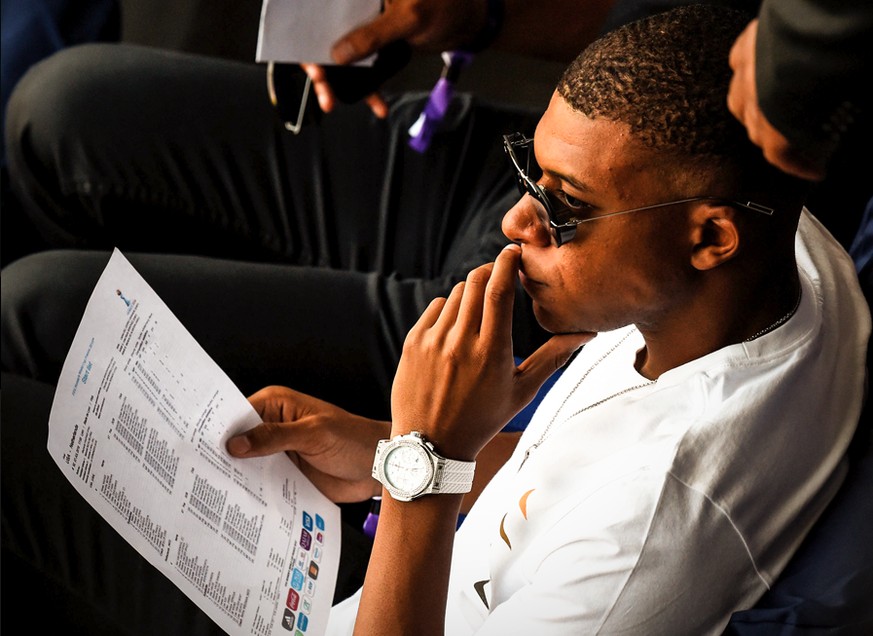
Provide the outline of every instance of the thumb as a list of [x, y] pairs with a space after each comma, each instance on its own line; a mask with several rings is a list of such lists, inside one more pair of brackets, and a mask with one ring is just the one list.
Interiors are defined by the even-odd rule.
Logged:
[[575, 351], [598, 335], [592, 332], [584, 332], [580, 333], [555, 335], [542, 345], [518, 366], [518, 381], [522, 389], [523, 394], [530, 393], [532, 396], [553, 373], [564, 366]]
[[296, 426], [285, 426], [277, 422], [265, 422], [243, 433], [230, 438], [226, 444], [226, 449], [231, 456], [245, 458], [265, 456], [293, 449]]
[[393, 13], [385, 12], [372, 21], [348, 33], [332, 45], [331, 55], [337, 64], [349, 64], [360, 60], [376, 52], [391, 42], [409, 37], [414, 32], [414, 22], [404, 18], [402, 13]]

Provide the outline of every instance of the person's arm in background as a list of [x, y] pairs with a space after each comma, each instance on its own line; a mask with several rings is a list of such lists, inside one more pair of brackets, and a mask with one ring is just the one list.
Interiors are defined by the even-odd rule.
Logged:
[[730, 86], [728, 105], [733, 113], [748, 129], [750, 139], [762, 148], [767, 159], [785, 172], [813, 181], [825, 179], [829, 160], [858, 120], [870, 117], [870, 83], [873, 76], [873, 4], [867, 0], [836, 1], [764, 0], [758, 18], [737, 38], [729, 60], [735, 75]]
[[[349, 64], [369, 56], [392, 41], [404, 39], [416, 50], [434, 52], [470, 47], [477, 48], [489, 45], [496, 49], [558, 61], [570, 61], [591, 41], [597, 36], [614, 0], [541, 0], [537, 2], [526, 0], [395, 0], [386, 3], [385, 10], [375, 20], [348, 33], [334, 44], [332, 54], [337, 64]], [[326, 112], [332, 110], [336, 101], [322, 67], [304, 63], [303, 68], [310, 75], [321, 108]], [[365, 99], [377, 116], [384, 117], [388, 112], [382, 97], [375, 93]]]

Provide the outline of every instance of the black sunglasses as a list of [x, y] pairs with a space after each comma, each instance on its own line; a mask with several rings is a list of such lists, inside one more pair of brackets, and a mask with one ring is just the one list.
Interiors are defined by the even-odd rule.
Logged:
[[[504, 149], [515, 169], [519, 191], [522, 195], [528, 194], [542, 207], [558, 247], [574, 238], [576, 231], [576, 227], [580, 224], [605, 218], [700, 201], [718, 201], [733, 206], [747, 209], [770, 216], [774, 213], [774, 209], [751, 201], [742, 201], [716, 196], [696, 196], [584, 218], [578, 216], [587, 206], [575, 207], [567, 200], [566, 195], [549, 190], [540, 185], [530, 176], [532, 169], [540, 170], [536, 164], [530, 163], [533, 156], [533, 139], [525, 136], [521, 132], [504, 136]], [[520, 161], [519, 156], [524, 156], [524, 161]]]

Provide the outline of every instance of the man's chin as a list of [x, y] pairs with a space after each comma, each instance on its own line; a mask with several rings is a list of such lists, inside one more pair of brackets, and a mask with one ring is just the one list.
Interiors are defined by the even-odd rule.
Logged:
[[582, 326], [576, 321], [568, 320], [547, 311], [540, 305], [535, 303], [533, 307], [534, 314], [540, 326], [547, 332], [553, 335], [558, 335], [588, 333], [595, 333], [601, 330], [586, 326]]
[[565, 323], [553, 314], [544, 309], [541, 305], [534, 303], [533, 309], [535, 317], [542, 328], [546, 331], [552, 334], [559, 334], [571, 332], [577, 330], [570, 329], [568, 324]]

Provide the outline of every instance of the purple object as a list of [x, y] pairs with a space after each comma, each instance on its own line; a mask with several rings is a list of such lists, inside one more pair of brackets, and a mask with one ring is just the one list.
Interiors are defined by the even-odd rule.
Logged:
[[410, 140], [408, 145], [421, 154], [429, 148], [433, 134], [438, 128], [446, 113], [454, 93], [455, 84], [462, 68], [471, 63], [474, 55], [465, 51], [442, 52], [444, 66], [441, 76], [432, 90], [421, 114], [409, 130]]
[[381, 497], [374, 497], [371, 504], [371, 508], [364, 522], [363, 527], [364, 533], [372, 539], [375, 535], [378, 522], [381, 503]]

